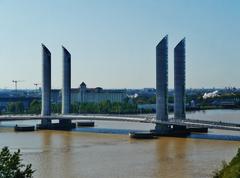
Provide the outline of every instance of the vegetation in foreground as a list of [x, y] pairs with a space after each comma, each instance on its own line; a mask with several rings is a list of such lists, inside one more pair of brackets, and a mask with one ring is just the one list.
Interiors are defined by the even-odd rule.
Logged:
[[223, 162], [223, 165], [221, 170], [218, 170], [214, 172], [214, 174], [213, 178], [240, 178], [240, 149], [239, 147], [237, 155], [233, 158], [229, 164], [228, 164], [225, 162]]
[[22, 163], [21, 163], [22, 161], [21, 157], [20, 150], [17, 151], [13, 153], [10, 153], [10, 149], [9, 151], [8, 147], [5, 147], [1, 150], [0, 155], [0, 178], [32, 178], [33, 176], [34, 170], [32, 170], [32, 166], [31, 164], [25, 165]]

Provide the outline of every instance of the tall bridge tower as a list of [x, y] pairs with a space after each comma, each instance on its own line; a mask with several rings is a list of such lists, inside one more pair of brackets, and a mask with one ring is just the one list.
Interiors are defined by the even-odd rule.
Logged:
[[[48, 49], [43, 43], [42, 46], [42, 108], [41, 115], [43, 116], [47, 116], [51, 115], [51, 53]], [[42, 119], [41, 124], [43, 125], [47, 125], [51, 124], [51, 120], [46, 119]]]
[[168, 36], [166, 35], [159, 43], [156, 47], [156, 119], [158, 120], [167, 121], [168, 119]]
[[[159, 43], [156, 47], [156, 120], [161, 121], [167, 121], [168, 119], [168, 36], [166, 35]], [[160, 133], [164, 133], [168, 132], [169, 128], [165, 125], [157, 124], [156, 123], [155, 130]]]
[[71, 102], [71, 55], [66, 48], [62, 46], [63, 58], [63, 64], [62, 83], [62, 114], [69, 114], [70, 110]]
[[174, 49], [174, 118], [177, 119], [184, 119], [186, 118], [185, 107], [185, 38], [178, 43]]

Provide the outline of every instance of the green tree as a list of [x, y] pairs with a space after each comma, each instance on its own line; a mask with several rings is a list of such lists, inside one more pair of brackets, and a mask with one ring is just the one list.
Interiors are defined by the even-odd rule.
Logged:
[[5, 147], [1, 150], [0, 155], [0, 178], [30, 178], [34, 177], [32, 176], [35, 171], [33, 169], [32, 171], [32, 166], [31, 164], [25, 165], [21, 163], [22, 159], [19, 157], [21, 157], [20, 150], [11, 154], [8, 148], [9, 147]]
[[156, 96], [154, 96], [156, 95], [152, 96], [148, 99], [148, 103], [151, 104], [155, 104], [156, 102]]
[[53, 113], [61, 113], [61, 103], [57, 103], [55, 104], [51, 104], [51, 109]]
[[7, 105], [7, 111], [10, 113], [15, 113], [16, 111], [16, 106], [14, 102], [9, 102]]
[[7, 110], [9, 113], [13, 113], [17, 114], [25, 112], [24, 111], [24, 106], [22, 102], [9, 102], [7, 106]]
[[101, 113], [109, 113], [111, 109], [111, 103], [108, 99], [107, 101], [103, 101], [99, 103], [99, 109]]
[[29, 113], [34, 114], [40, 114], [41, 112], [41, 102], [38, 100], [34, 100], [30, 103], [29, 112]]
[[82, 113], [99, 113], [99, 105], [95, 103], [81, 103], [79, 107], [79, 112]]
[[122, 103], [122, 108], [121, 106], [122, 110], [121, 112], [124, 113], [130, 113], [128, 114], [133, 113], [137, 113], [137, 104]]
[[121, 105], [122, 104], [118, 102], [114, 102], [113, 104], [112, 102], [111, 113], [117, 114], [120, 114], [122, 109]]
[[137, 104], [134, 104], [126, 102], [115, 102], [111, 103], [108, 99], [107, 101], [103, 101], [99, 103], [75, 103], [72, 105], [73, 109], [73, 113], [97, 113], [108, 114], [113, 113], [111, 114], [129, 113], [138, 113]]
[[79, 113], [80, 109], [80, 103], [76, 102], [75, 102], [71, 105], [71, 112], [74, 113]]
[[19, 113], [23, 113], [24, 111], [24, 106], [22, 102], [16, 102], [16, 112]]

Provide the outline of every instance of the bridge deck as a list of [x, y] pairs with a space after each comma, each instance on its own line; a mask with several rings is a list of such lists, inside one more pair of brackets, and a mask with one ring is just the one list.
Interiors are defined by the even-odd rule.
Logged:
[[198, 120], [189, 119], [183, 120], [177, 120], [171, 119], [168, 121], [157, 121], [155, 118], [143, 117], [119, 116], [111, 115], [53, 115], [49, 116], [33, 115], [3, 115], [1, 116], [0, 117], [0, 122], [3, 121], [9, 121], [30, 120], [37, 120], [46, 119], [57, 120], [62, 119], [81, 120], [85, 120], [106, 121], [118, 121], [135, 122], [146, 123], [172, 125], [181, 125], [189, 127], [195, 127], [193, 126], [200, 127], [207, 127], [211, 129], [218, 129], [227, 130], [240, 131], [240, 124], [236, 123], [231, 123], [214, 121]]

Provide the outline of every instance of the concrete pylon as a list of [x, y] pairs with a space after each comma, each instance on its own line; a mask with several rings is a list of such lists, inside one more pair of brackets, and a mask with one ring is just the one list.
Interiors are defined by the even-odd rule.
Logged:
[[185, 38], [178, 43], [174, 49], [174, 118], [177, 119], [184, 119], [186, 118], [185, 107]]
[[62, 95], [62, 114], [69, 114], [70, 110], [71, 102], [71, 55], [66, 48], [62, 46], [63, 56], [63, 72]]
[[[47, 47], [43, 44], [42, 45], [42, 108], [41, 115], [43, 116], [47, 116], [51, 115], [51, 54]], [[46, 119], [42, 119], [42, 124], [45, 125], [51, 124], [51, 120]]]
[[157, 120], [166, 121], [168, 120], [168, 36], [166, 35], [159, 43], [156, 47], [156, 118]]

